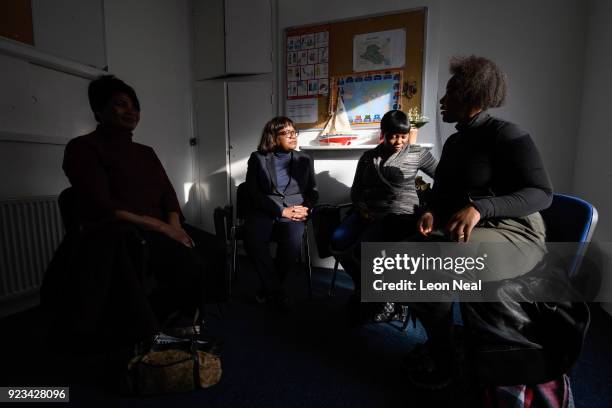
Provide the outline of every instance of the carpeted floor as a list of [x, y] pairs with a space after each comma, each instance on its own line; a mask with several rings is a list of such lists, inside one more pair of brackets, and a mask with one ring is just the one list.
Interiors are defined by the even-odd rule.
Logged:
[[[424, 393], [410, 388], [401, 367], [401, 358], [418, 342], [424, 341], [424, 334], [420, 327], [410, 327], [405, 334], [387, 324], [371, 324], [356, 329], [347, 327], [344, 317], [344, 306], [350, 292], [350, 281], [340, 272], [336, 297], [327, 298], [330, 270], [315, 269], [314, 300], [308, 300], [304, 276], [295, 274], [289, 283], [295, 307], [292, 313], [280, 314], [252, 301], [256, 282], [244, 261], [231, 302], [223, 308], [222, 319], [214, 318], [214, 307], [209, 316], [210, 330], [224, 339], [222, 358], [224, 372], [221, 382], [210, 389], [190, 393], [141, 398], [120, 397], [103, 373], [108, 356], [97, 356], [68, 359], [46, 350], [41, 330], [40, 310], [34, 309], [0, 321], [2, 336], [0, 386], [70, 385], [70, 406], [99, 407], [266, 407], [417, 407], [456, 406], [462, 391]], [[583, 356], [572, 373], [573, 391], [577, 407], [612, 407], [612, 390], [609, 386], [612, 375], [612, 358], [610, 353], [612, 318], [594, 306], [592, 326]]]

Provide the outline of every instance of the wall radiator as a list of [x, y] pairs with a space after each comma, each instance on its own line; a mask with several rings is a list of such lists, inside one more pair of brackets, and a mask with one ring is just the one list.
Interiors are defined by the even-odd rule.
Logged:
[[49, 196], [23, 199], [0, 201], [0, 308], [0, 316], [15, 312], [15, 304], [27, 297], [37, 296], [44, 273], [56, 249], [63, 238], [64, 232], [56, 196]]

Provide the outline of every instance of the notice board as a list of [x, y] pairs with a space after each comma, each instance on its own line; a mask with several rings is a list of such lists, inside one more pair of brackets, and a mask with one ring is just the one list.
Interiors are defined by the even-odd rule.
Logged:
[[[421, 111], [423, 73], [425, 26], [426, 9], [369, 17], [305, 27], [290, 28], [285, 31], [285, 61], [284, 68], [286, 98], [310, 100], [316, 99], [317, 111], [315, 121], [296, 124], [299, 129], [322, 129], [334, 108], [337, 79], [354, 73], [361, 74], [353, 70], [354, 44], [355, 37], [368, 33], [391, 32], [397, 34], [398, 30], [405, 32], [405, 54], [403, 58], [403, 67], [399, 68], [401, 72], [401, 81], [399, 103], [400, 109], [406, 112], [411, 108], [416, 107]], [[327, 66], [315, 65], [315, 73], [311, 76], [310, 69], [306, 68], [305, 73], [312, 83], [298, 82], [304, 89], [299, 90], [296, 85], [298, 60], [309, 57], [307, 50], [301, 57], [299, 53], [293, 55], [296, 38], [302, 38], [302, 42], [308, 45], [309, 49], [318, 49], [316, 55], [324, 55]], [[310, 42], [310, 34], [313, 34], [314, 42]], [[322, 38], [321, 43], [317, 43], [317, 38]], [[314, 89], [317, 84], [319, 89]], [[326, 68], [327, 72], [321, 72]], [[322, 75], [326, 77], [316, 78]]]

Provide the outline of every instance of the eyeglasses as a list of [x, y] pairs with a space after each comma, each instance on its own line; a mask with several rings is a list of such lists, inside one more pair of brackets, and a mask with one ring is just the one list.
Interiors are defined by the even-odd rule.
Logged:
[[286, 139], [290, 139], [295, 138], [299, 135], [299, 131], [293, 130], [289, 131], [286, 131], [280, 132], [279, 131], [278, 136], [283, 137]]

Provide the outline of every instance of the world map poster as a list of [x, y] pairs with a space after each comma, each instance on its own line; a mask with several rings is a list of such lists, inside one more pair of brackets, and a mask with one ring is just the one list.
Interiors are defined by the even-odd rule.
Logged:
[[396, 68], [402, 68], [405, 64], [406, 42], [406, 29], [399, 29], [355, 35], [353, 41], [353, 71], [358, 72]]

